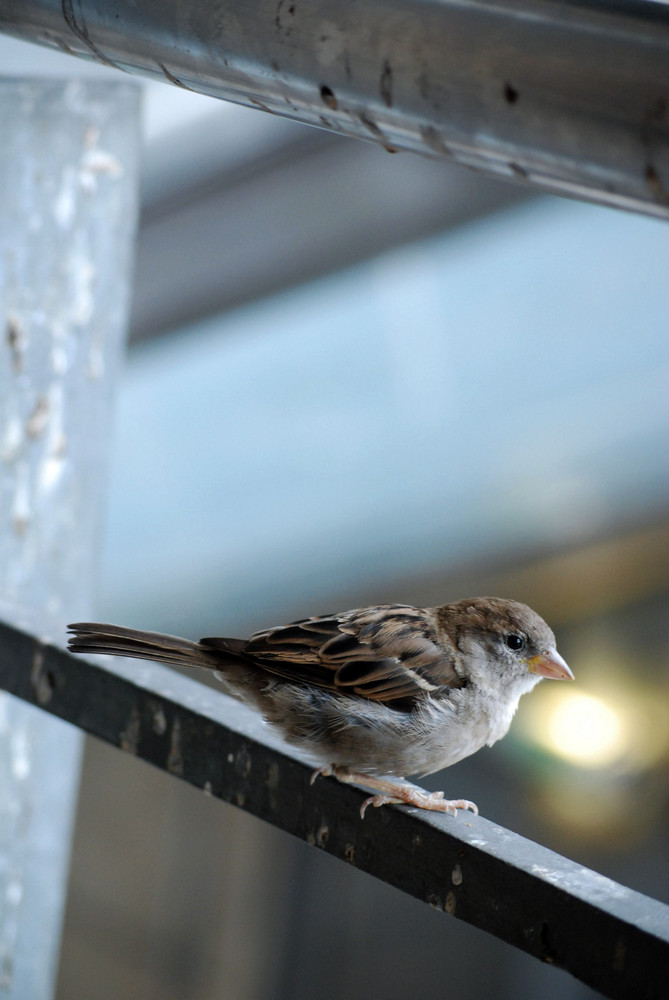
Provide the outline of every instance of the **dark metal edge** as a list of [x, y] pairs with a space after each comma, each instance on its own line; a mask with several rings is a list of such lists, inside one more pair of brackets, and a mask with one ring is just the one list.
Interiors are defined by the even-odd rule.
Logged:
[[280, 828], [440, 910], [444, 910], [557, 967], [561, 967], [607, 996], [656, 999], [669, 998], [669, 906], [639, 894], [479, 817], [464, 813], [455, 818], [398, 807], [369, 810], [363, 821], [358, 814], [365, 792], [324, 778], [310, 786], [312, 768], [267, 729], [257, 715], [222, 694], [162, 666], [115, 661], [105, 667], [74, 656], [0, 622], [0, 686], [12, 694]]

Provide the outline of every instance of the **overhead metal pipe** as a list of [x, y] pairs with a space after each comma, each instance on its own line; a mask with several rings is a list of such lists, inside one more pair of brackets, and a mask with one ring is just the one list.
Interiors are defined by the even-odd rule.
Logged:
[[173, 84], [375, 142], [391, 150], [408, 150], [446, 159], [555, 192], [669, 218], [669, 6], [661, 2], [570, 0], [255, 0], [20, 0], [0, 0], [0, 30], [120, 69], [159, 77]]

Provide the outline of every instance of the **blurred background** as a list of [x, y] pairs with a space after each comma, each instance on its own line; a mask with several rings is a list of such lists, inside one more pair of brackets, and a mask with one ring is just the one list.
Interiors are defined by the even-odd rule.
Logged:
[[[572, 686], [545, 683], [523, 702], [509, 737], [425, 783], [477, 801], [484, 816], [645, 893], [669, 903], [669, 353], [669, 228], [661, 222], [531, 192], [406, 154], [399, 154], [158, 84], [146, 84], [143, 186], [130, 350], [120, 390], [97, 611], [101, 619], [188, 635], [237, 635], [294, 618], [382, 601], [433, 604], [489, 593], [527, 601], [549, 621], [578, 680]], [[58, 991], [60, 1000], [328, 1000], [341, 997], [586, 998], [595, 994], [570, 978], [113, 749], [88, 739], [76, 831]], [[5, 66], [39, 51], [2, 38]]]

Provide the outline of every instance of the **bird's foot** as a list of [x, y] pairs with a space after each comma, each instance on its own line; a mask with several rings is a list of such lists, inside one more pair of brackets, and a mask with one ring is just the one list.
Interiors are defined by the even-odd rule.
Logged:
[[398, 792], [393, 794], [377, 794], [366, 799], [362, 804], [361, 813], [363, 817], [366, 810], [370, 805], [377, 808], [386, 804], [404, 804], [427, 810], [444, 812], [456, 816], [458, 810], [470, 810], [478, 815], [478, 808], [475, 803], [463, 799], [451, 800], [445, 799], [442, 791], [430, 793], [410, 784], [397, 785]]
[[458, 810], [470, 810], [478, 815], [478, 809], [475, 803], [463, 799], [451, 800], [445, 799], [443, 791], [429, 792], [403, 779], [397, 782], [368, 775], [351, 773], [344, 768], [332, 764], [316, 769], [311, 776], [311, 785], [320, 776], [333, 776], [342, 783], [361, 785], [366, 788], [373, 789], [378, 793], [364, 800], [360, 810], [361, 818], [369, 806], [377, 808], [387, 804], [402, 804], [433, 811], [440, 811], [455, 816]]

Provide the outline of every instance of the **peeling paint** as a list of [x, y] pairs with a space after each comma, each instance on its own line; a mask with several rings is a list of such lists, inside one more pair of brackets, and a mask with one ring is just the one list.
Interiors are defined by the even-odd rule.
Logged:
[[25, 535], [32, 516], [31, 491], [29, 477], [29, 468], [27, 463], [23, 461], [16, 465], [15, 475], [14, 493], [11, 510], [11, 521], [13, 529], [16, 535], [21, 536]]
[[268, 766], [267, 779], [266, 781], [268, 789], [273, 790], [277, 790], [279, 786], [280, 771], [277, 762], [273, 762]]
[[63, 230], [69, 230], [75, 221], [77, 203], [76, 176], [74, 168], [68, 165], [64, 167], [62, 171], [60, 188], [52, 204], [53, 215], [59, 227]]
[[170, 748], [167, 760], [167, 771], [178, 776], [182, 776], [184, 771], [184, 765], [181, 744], [181, 723], [177, 716], [173, 722], [170, 737]]
[[153, 709], [153, 719], [152, 724], [153, 732], [160, 736], [165, 734], [167, 727], [167, 722], [164, 710], [161, 706], [158, 706]]
[[4, 462], [8, 463], [14, 461], [18, 456], [23, 445], [23, 425], [16, 415], [7, 417], [5, 424], [5, 429], [0, 449], [0, 456]]
[[50, 409], [49, 404], [49, 398], [42, 393], [37, 399], [31, 413], [27, 419], [25, 426], [26, 433], [30, 438], [35, 438], [42, 434], [46, 427], [48, 422]]
[[136, 706], [134, 706], [125, 728], [120, 734], [119, 739], [119, 745], [123, 751], [136, 755], [137, 753], [141, 735], [141, 722], [139, 712]]
[[235, 756], [235, 769], [243, 778], [247, 778], [251, 772], [252, 764], [252, 760], [251, 755], [246, 745], [242, 745]]

